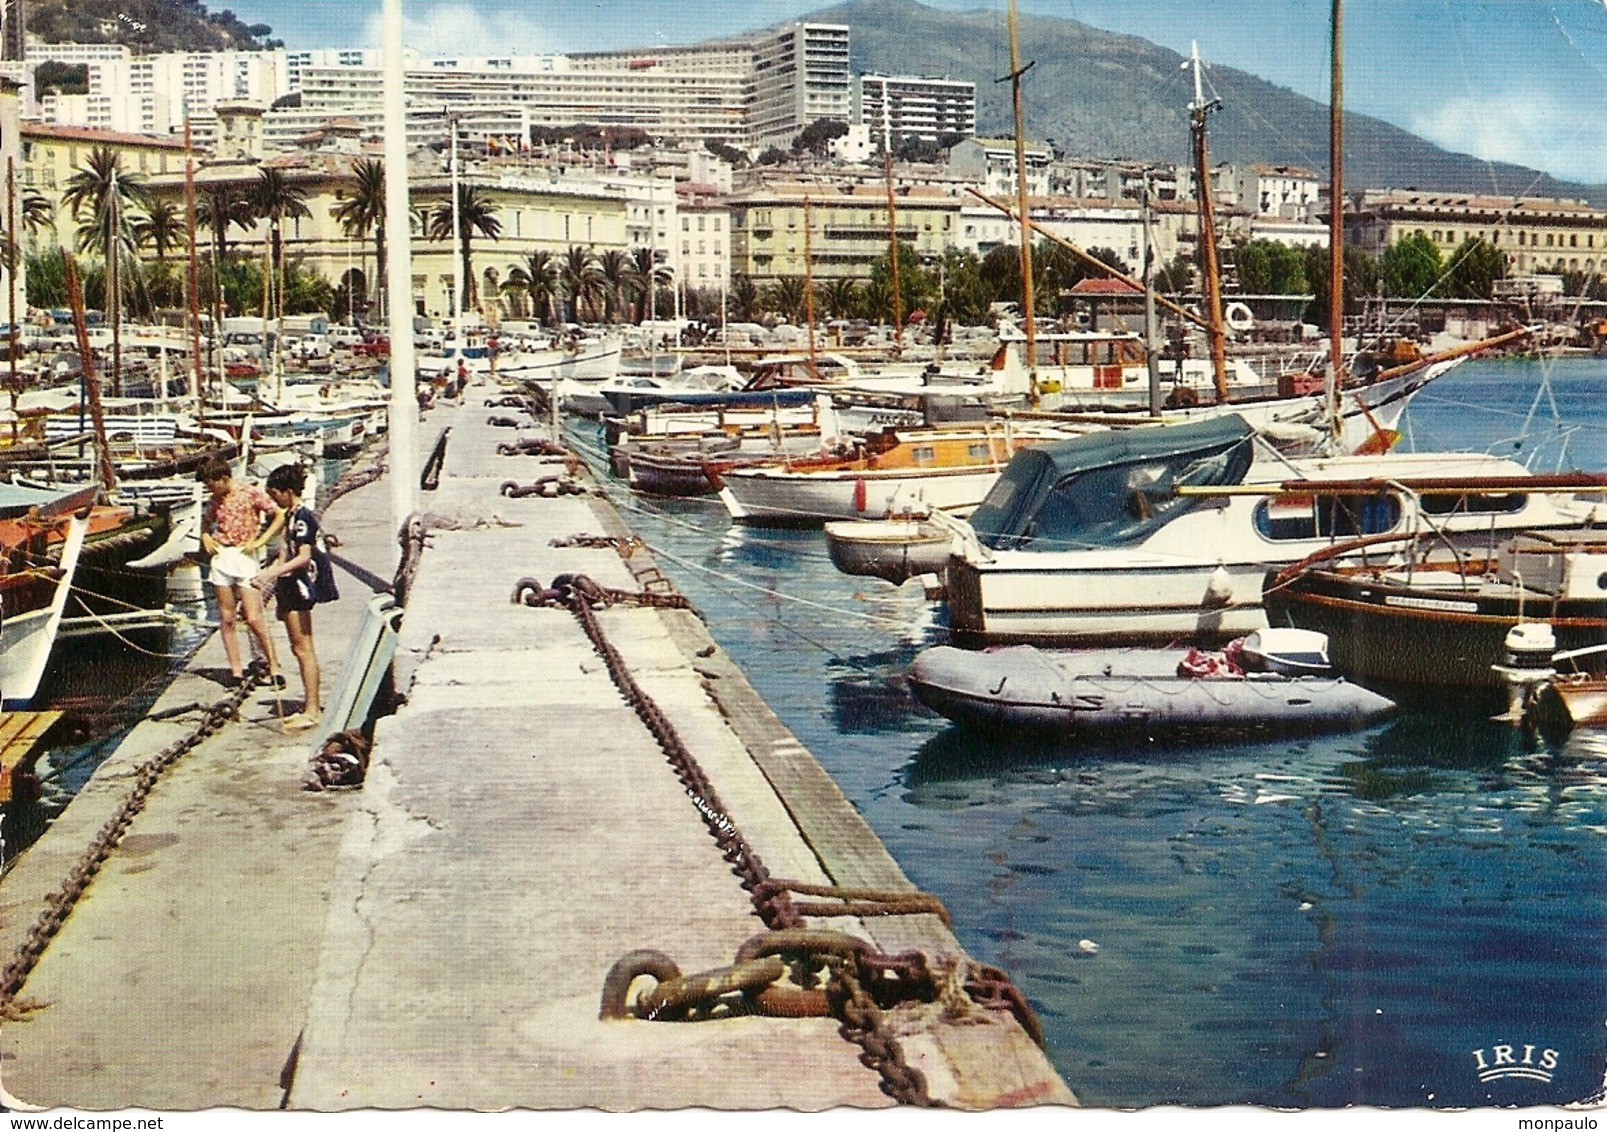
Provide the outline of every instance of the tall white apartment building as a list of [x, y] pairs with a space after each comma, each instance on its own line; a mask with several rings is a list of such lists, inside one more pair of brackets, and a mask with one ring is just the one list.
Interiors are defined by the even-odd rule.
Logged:
[[[531, 126], [593, 125], [637, 128], [668, 141], [716, 141], [752, 149], [786, 144], [816, 119], [851, 119], [848, 26], [794, 23], [739, 37], [696, 45], [562, 55], [424, 59], [410, 50], [405, 63], [405, 90], [410, 115], [415, 122], [456, 117], [470, 139], [527, 137]], [[210, 129], [212, 107], [218, 102], [249, 101], [267, 107], [286, 94], [299, 93], [301, 106], [269, 110], [263, 126], [268, 147], [287, 147], [331, 118], [353, 119], [365, 129], [382, 121], [382, 52], [369, 49], [179, 52], [136, 57], [121, 45], [33, 44], [29, 46], [28, 63], [52, 60], [87, 66], [90, 90], [84, 95], [48, 95], [39, 102], [43, 122], [158, 134], [179, 133], [187, 116]]]
[[822, 119], [834, 119], [847, 123], [851, 120], [850, 30], [847, 25], [793, 23], [746, 39], [752, 51], [753, 96], [749, 106], [749, 144], [755, 147], [788, 144], [806, 124]]
[[49, 44], [30, 42], [26, 59], [30, 69], [44, 61], [86, 66], [87, 94], [36, 93], [36, 112], [41, 123], [108, 129], [124, 132], [165, 135], [181, 133], [186, 116], [208, 115], [217, 102], [250, 101], [266, 106], [289, 91], [285, 51], [238, 51], [176, 52], [137, 56], [120, 44]]
[[896, 149], [903, 143], [913, 140], [935, 143], [943, 136], [974, 137], [976, 121], [976, 95], [974, 82], [938, 78], [867, 73], [856, 78], [854, 120], [868, 129], [870, 146], [878, 153], [887, 148]]

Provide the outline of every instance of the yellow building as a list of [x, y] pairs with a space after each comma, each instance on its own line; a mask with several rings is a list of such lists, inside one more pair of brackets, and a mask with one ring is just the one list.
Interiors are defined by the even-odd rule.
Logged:
[[52, 226], [29, 234], [24, 241], [33, 252], [61, 246], [72, 247], [78, 223], [60, 207], [61, 196], [73, 175], [82, 168], [92, 150], [106, 145], [119, 155], [123, 169], [148, 182], [172, 173], [182, 177], [186, 151], [181, 140], [79, 127], [49, 125], [25, 121], [20, 124], [21, 156], [17, 185], [19, 198], [35, 193], [56, 207]]
[[[805, 277], [805, 197], [809, 203], [808, 238], [812, 279], [818, 284], [838, 279], [868, 280], [873, 265], [888, 254], [890, 243], [889, 201], [885, 186], [873, 184], [787, 183], [765, 184], [729, 198], [732, 272], [744, 273], [760, 286], [788, 276]], [[891, 207], [900, 243], [911, 245], [919, 257], [937, 259], [957, 238], [961, 202], [955, 190], [937, 186], [896, 186]]]
[[[502, 298], [496, 313], [505, 318], [515, 313], [516, 299], [501, 296], [500, 286], [539, 249], [560, 257], [573, 245], [601, 253], [610, 249], [626, 250], [626, 200], [593, 184], [570, 185], [557, 178], [502, 175], [491, 177], [468, 176], [462, 179], [492, 202], [499, 231], [495, 239], [476, 232], [471, 241], [471, 257], [478, 290], [485, 299]], [[277, 169], [303, 196], [310, 216], [285, 219], [283, 235], [286, 262], [298, 262], [337, 285], [354, 275], [371, 297], [375, 293], [374, 235], [348, 235], [334, 214], [358, 189], [353, 166], [364, 154], [302, 152], [276, 155], [261, 162], [241, 161], [203, 166], [196, 175], [200, 188], [222, 181], [246, 190], [260, 179], [259, 167]], [[420, 220], [450, 201], [450, 178], [442, 171], [410, 175], [410, 198], [414, 215], [411, 251], [414, 301], [418, 312], [439, 317], [452, 312], [456, 247], [451, 241], [427, 239]], [[251, 230], [233, 228], [230, 247], [266, 247], [268, 223], [260, 219]], [[178, 176], [152, 180], [152, 190], [183, 197], [183, 171]], [[201, 247], [206, 250], [208, 234], [201, 234]]]
[[1438, 191], [1385, 190], [1365, 192], [1349, 199], [1346, 217], [1347, 241], [1376, 254], [1408, 235], [1425, 235], [1447, 256], [1468, 239], [1483, 239], [1505, 253], [1512, 274], [1579, 272], [1594, 273], [1607, 269], [1607, 213], [1578, 201], [1530, 197], [1506, 197]]
[[[625, 198], [591, 181], [578, 181], [543, 170], [470, 176], [463, 179], [493, 201], [500, 232], [495, 240], [476, 233], [470, 250], [480, 292], [487, 297], [499, 296], [499, 286], [538, 249], [561, 256], [573, 245], [601, 253], [613, 248], [628, 251]], [[286, 219], [283, 235], [287, 262], [299, 262], [338, 286], [350, 273], [361, 278], [374, 293], [374, 236], [348, 236], [333, 214], [357, 189], [352, 166], [365, 155], [354, 145], [349, 152], [292, 152], [259, 160], [246, 144], [223, 159], [197, 157], [195, 171], [198, 196], [219, 182], [245, 191], [258, 182], [261, 168], [277, 169], [304, 197], [310, 216]], [[154, 197], [184, 205], [186, 152], [182, 141], [93, 129], [24, 123], [21, 127], [21, 168], [17, 179], [19, 197], [37, 193], [55, 207], [51, 225], [28, 235], [29, 251], [73, 246], [78, 222], [60, 204], [62, 193], [96, 147], [107, 146], [119, 155], [123, 169], [138, 177]], [[419, 218], [450, 199], [450, 181], [433, 154], [421, 152], [414, 161], [427, 169], [410, 175], [414, 225], [412, 249], [414, 296], [420, 312], [438, 315], [451, 313], [455, 250], [450, 241], [426, 239]], [[249, 227], [230, 226], [229, 249], [264, 248], [269, 225], [261, 219]], [[197, 244], [203, 256], [210, 252], [211, 232], [202, 231]], [[499, 314], [512, 314], [516, 299], [502, 304]]]

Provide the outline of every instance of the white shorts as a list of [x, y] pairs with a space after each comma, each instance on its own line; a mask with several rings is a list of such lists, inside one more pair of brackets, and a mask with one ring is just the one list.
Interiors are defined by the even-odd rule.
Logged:
[[260, 571], [260, 564], [254, 557], [238, 547], [221, 546], [212, 559], [209, 580], [212, 585], [219, 587], [229, 587], [248, 584]]

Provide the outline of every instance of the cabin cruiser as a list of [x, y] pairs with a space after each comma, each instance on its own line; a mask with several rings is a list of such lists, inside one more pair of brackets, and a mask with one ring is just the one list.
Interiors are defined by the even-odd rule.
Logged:
[[1019, 451], [966, 524], [951, 519], [959, 536], [945, 571], [949, 625], [960, 637], [1062, 644], [1232, 638], [1267, 626], [1261, 586], [1269, 567], [1291, 564], [1352, 538], [1433, 530], [1438, 553], [1453, 554], [1529, 529], [1566, 530], [1607, 518], [1607, 505], [1568, 493], [1589, 491], [1592, 477], [1541, 478], [1509, 459], [1479, 454], [1398, 453], [1286, 459], [1264, 447], [1245, 418], [1231, 414], [1190, 425], [1108, 431]]

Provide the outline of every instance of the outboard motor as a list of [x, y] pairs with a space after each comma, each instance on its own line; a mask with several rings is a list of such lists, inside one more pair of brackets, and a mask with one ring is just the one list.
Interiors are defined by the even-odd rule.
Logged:
[[1552, 625], [1543, 623], [1518, 623], [1507, 634], [1504, 643], [1506, 654], [1506, 664], [1492, 665], [1492, 669], [1505, 683], [1508, 694], [1508, 710], [1497, 720], [1518, 723], [1524, 718], [1524, 708], [1532, 693], [1556, 674], [1552, 664], [1552, 657], [1556, 650], [1556, 641]]

